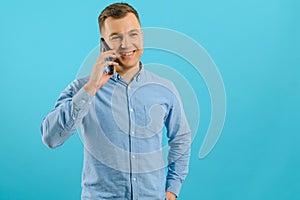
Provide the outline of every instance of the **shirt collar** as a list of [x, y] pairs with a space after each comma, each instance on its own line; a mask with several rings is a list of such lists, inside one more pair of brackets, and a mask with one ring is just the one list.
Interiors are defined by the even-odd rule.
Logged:
[[135, 81], [138, 82], [140, 81], [142, 75], [141, 75], [144, 71], [144, 67], [141, 61], [139, 63], [140, 69], [138, 73], [134, 78]]
[[[144, 72], [144, 68], [142, 62], [140, 61], [139, 63], [140, 69], [138, 73], [134, 78], [133, 81], [139, 82], [141, 80], [141, 76], [143, 75], [140, 75]], [[111, 79], [115, 81], [119, 81], [121, 78], [121, 76], [116, 72], [112, 75]]]

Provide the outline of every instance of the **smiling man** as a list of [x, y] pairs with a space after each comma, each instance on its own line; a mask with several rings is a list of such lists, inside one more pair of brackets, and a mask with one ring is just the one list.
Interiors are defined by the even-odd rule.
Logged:
[[[111, 50], [106, 51], [102, 50], [93, 67], [90, 75], [72, 82], [61, 94], [56, 103], [55, 108], [44, 118], [41, 129], [43, 141], [49, 148], [54, 148], [62, 144], [79, 128], [84, 145], [84, 165], [82, 175], [82, 199], [97, 199], [102, 200], [106, 199], [125, 200], [174, 200], [178, 196], [183, 182], [187, 174], [190, 154], [191, 133], [184, 114], [178, 93], [172, 83], [144, 69], [140, 59], [143, 52], [143, 35], [138, 14], [133, 7], [125, 3], [115, 3], [105, 8], [101, 13], [98, 19], [101, 34]], [[168, 158], [166, 164], [163, 159], [162, 136], [165, 126], [169, 144]], [[114, 74], [109, 74], [102, 73], [108, 65], [114, 65]]]

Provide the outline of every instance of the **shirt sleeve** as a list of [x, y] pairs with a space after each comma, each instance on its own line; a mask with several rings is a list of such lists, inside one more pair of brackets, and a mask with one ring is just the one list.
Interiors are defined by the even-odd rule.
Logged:
[[169, 140], [168, 143], [170, 148], [168, 156], [168, 169], [166, 185], [166, 191], [172, 192], [177, 196], [179, 195], [182, 184], [188, 172], [188, 168], [190, 156], [191, 135], [191, 131], [187, 122], [182, 105], [179, 95], [174, 86], [173, 85], [174, 90], [174, 94], [173, 99], [166, 118], [165, 123], [167, 130], [167, 136]]
[[55, 107], [43, 120], [41, 126], [42, 139], [45, 145], [46, 145], [50, 148], [54, 148], [59, 146], [63, 144], [76, 130], [76, 128], [81, 122], [84, 117], [88, 112], [94, 98], [94, 97], [88, 95], [83, 86], [85, 82], [80, 79], [72, 82], [60, 95], [56, 102]]

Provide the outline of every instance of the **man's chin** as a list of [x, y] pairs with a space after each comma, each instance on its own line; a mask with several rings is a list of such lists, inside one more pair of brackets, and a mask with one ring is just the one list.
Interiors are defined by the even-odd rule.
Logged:
[[119, 59], [118, 61], [119, 63], [119, 67], [120, 67], [124, 69], [128, 69], [133, 68], [139, 66], [139, 61], [123, 61]]

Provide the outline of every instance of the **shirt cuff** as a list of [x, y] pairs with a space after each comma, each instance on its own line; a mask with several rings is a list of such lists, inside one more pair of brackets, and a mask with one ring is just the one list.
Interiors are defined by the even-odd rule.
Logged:
[[167, 191], [174, 193], [178, 198], [182, 184], [181, 182], [173, 179], [168, 179], [166, 185], [166, 191]]
[[72, 116], [74, 121], [76, 121], [83, 118], [88, 112], [89, 106], [91, 105], [94, 98], [94, 96], [89, 96], [88, 94], [83, 87], [73, 96], [72, 100], [73, 104], [73, 114]]

